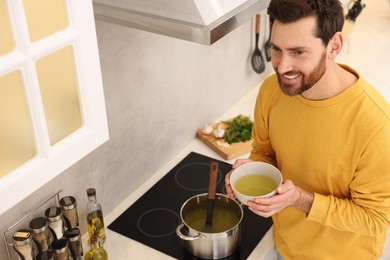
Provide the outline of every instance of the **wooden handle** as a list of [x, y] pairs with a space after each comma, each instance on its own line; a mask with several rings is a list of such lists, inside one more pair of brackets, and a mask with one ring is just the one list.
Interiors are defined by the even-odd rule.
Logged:
[[218, 172], [218, 162], [211, 162], [210, 167], [209, 183], [208, 192], [208, 199], [210, 199], [214, 200], [215, 198], [216, 191], [216, 187]]
[[256, 23], [255, 25], [256, 27], [255, 26], [256, 30], [255, 28], [257, 34], [258, 33], [260, 32], [260, 15], [258, 15], [260, 14], [256, 15]]

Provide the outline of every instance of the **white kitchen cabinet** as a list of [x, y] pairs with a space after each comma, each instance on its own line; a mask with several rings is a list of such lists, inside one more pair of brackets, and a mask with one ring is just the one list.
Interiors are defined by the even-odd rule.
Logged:
[[0, 215], [41, 187], [108, 139], [108, 130], [96, 36], [92, 4], [91, 0], [0, 0], [0, 170]]

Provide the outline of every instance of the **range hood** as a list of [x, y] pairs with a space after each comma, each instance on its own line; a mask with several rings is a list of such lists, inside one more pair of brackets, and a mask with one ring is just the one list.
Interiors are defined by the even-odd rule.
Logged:
[[270, 0], [93, 0], [94, 11], [96, 19], [129, 27], [185, 40], [202, 44], [210, 45], [229, 33], [242, 24], [246, 22], [268, 6]]

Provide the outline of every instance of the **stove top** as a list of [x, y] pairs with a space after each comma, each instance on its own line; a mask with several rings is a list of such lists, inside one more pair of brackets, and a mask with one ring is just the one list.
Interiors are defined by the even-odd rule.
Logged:
[[[197, 259], [185, 249], [180, 238], [176, 234], [176, 229], [181, 222], [180, 215], [180, 210], [185, 201], [191, 197], [203, 193], [207, 193], [209, 177], [210, 164], [213, 160], [219, 163], [219, 170], [217, 182], [217, 193], [225, 193], [224, 181], [225, 175], [231, 170], [232, 165], [215, 159], [191, 152], [140, 198], [107, 227], [118, 233], [164, 253], [177, 259]], [[239, 247], [234, 254], [224, 259], [247, 259], [247, 258], [272, 225], [272, 218], [265, 219], [254, 214], [244, 207], [244, 215], [240, 229], [241, 230]]]

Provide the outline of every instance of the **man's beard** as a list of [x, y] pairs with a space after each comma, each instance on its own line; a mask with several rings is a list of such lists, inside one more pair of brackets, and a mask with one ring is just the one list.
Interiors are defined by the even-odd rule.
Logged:
[[321, 79], [324, 74], [326, 70], [326, 51], [324, 51], [321, 57], [321, 59], [317, 66], [310, 72], [308, 76], [305, 75], [298, 71], [290, 71], [284, 74], [288, 75], [301, 74], [301, 82], [302, 82], [300, 87], [296, 88], [296, 84], [290, 84], [283, 82], [281, 78], [281, 74], [277, 72], [277, 68], [274, 68], [276, 72], [280, 88], [283, 93], [290, 96], [294, 96], [302, 94], [305, 91], [309, 89], [314, 85]]

